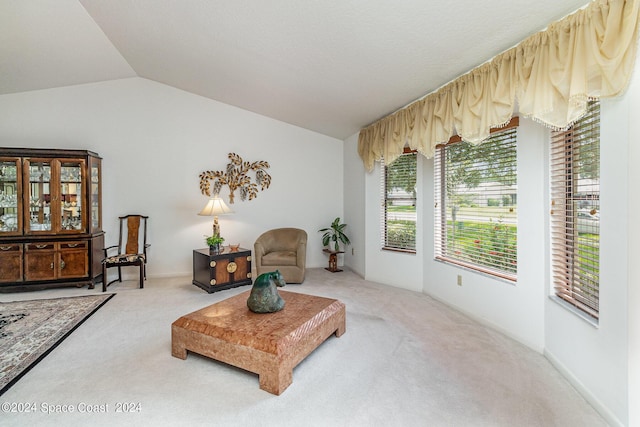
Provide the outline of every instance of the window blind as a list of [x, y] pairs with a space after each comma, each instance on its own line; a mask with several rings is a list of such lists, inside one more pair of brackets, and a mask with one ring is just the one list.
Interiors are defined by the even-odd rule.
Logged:
[[415, 252], [416, 234], [416, 223], [417, 219], [416, 210], [417, 155], [416, 153], [409, 151], [398, 158], [389, 165], [384, 165], [384, 172], [381, 184], [383, 196], [381, 230], [382, 245], [383, 249], [402, 250]]
[[594, 101], [589, 104], [587, 114], [566, 131], [552, 133], [550, 161], [551, 209], [552, 278], [555, 295], [598, 319], [599, 305], [599, 276], [600, 202], [599, 170], [600, 158], [600, 104]]
[[457, 142], [438, 146], [434, 159], [435, 211], [434, 238], [436, 258], [509, 279], [515, 280], [517, 269], [517, 192], [516, 145], [517, 130], [515, 126], [492, 133], [488, 140], [479, 145], [474, 145], [464, 142]]

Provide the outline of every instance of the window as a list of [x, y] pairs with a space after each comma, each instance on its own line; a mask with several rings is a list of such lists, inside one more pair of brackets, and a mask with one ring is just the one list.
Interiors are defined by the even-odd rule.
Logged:
[[510, 280], [516, 280], [517, 264], [517, 198], [516, 139], [518, 119], [514, 118], [507, 127], [493, 131], [489, 138], [479, 145], [472, 145], [453, 138], [449, 143], [438, 147], [434, 159], [435, 181], [435, 259], [456, 264]]
[[416, 244], [416, 192], [417, 170], [417, 153], [408, 151], [389, 165], [383, 165], [384, 172], [382, 177], [383, 209], [382, 217], [383, 219], [381, 232], [383, 249], [415, 252]]
[[598, 102], [590, 102], [587, 114], [566, 131], [552, 133], [550, 161], [551, 205], [551, 240], [553, 284], [555, 295], [595, 318], [598, 318], [599, 302], [599, 211], [600, 117], [600, 107]]

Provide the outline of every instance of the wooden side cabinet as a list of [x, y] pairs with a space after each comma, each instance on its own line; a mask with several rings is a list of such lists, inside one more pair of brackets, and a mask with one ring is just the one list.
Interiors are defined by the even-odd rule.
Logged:
[[0, 292], [35, 290], [49, 287], [94, 285], [102, 280], [102, 249], [104, 245], [101, 216], [101, 158], [94, 152], [83, 150], [12, 148], [0, 147]]
[[230, 251], [227, 246], [223, 251], [217, 254], [210, 254], [209, 248], [193, 250], [193, 284], [201, 288], [210, 293], [235, 287], [252, 284], [251, 271], [251, 250], [241, 248], [237, 251]]

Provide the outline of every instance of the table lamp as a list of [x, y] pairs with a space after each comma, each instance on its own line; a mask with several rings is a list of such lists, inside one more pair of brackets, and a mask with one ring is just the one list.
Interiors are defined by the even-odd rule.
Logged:
[[198, 215], [205, 216], [214, 216], [213, 231], [213, 236], [220, 236], [220, 227], [218, 223], [218, 215], [228, 214], [233, 212], [225, 203], [219, 196], [215, 195], [213, 198], [209, 199], [205, 207], [200, 211]]

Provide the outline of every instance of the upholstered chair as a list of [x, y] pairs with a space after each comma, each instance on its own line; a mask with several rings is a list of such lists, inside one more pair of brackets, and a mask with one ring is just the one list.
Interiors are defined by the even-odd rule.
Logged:
[[259, 236], [254, 245], [254, 262], [256, 266], [257, 275], [267, 272], [278, 270], [282, 275], [287, 283], [303, 283], [305, 275], [307, 234], [304, 230], [293, 228], [279, 228], [270, 230]]

